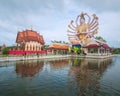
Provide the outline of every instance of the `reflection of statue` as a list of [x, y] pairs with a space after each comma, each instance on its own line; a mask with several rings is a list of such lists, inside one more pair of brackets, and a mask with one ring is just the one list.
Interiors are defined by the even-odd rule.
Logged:
[[[71, 68], [69, 72], [70, 76], [74, 77], [77, 83], [77, 86], [80, 87], [80, 92], [76, 94], [80, 94], [77, 96], [85, 96], [83, 95], [88, 96], [86, 95], [91, 96], [96, 96], [99, 91], [100, 83], [99, 81], [102, 75], [105, 71], [110, 64], [111, 66], [112, 60], [113, 59], [106, 59], [96, 60], [90, 59], [92, 60], [81, 59], [81, 62], [75, 62], [77, 61], [75, 60], [73, 60], [71, 61], [73, 66]], [[78, 65], [78, 64], [74, 64], [76, 63], [82, 63], [80, 64], [79, 65], [81, 66], [75, 66]], [[73, 85], [70, 86], [71, 89], [71, 86], [75, 86]], [[79, 61], [79, 58], [78, 60]]]
[[21, 75], [23, 77], [32, 77], [33, 76], [41, 70], [42, 70], [44, 63], [43, 61], [39, 62], [40, 61], [33, 62], [29, 61], [31, 62], [27, 61], [22, 61], [24, 62], [18, 62], [16, 65], [16, 73]]
[[[90, 42], [91, 39], [94, 35], [95, 34], [97, 33], [98, 25], [98, 17], [94, 14], [93, 13], [93, 17], [92, 21], [91, 19], [87, 13], [81, 13], [81, 15], [78, 15], [75, 22], [76, 26], [73, 25], [73, 21], [74, 23], [73, 19], [70, 24], [69, 26], [68, 24], [68, 26], [70, 30], [68, 30], [68, 37], [71, 43], [78, 42], [82, 45], [84, 45]], [[85, 16], [89, 17], [88, 18], [88, 22], [86, 24]]]

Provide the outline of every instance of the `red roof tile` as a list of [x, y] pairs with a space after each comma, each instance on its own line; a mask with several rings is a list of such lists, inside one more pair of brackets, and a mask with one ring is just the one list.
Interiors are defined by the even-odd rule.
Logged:
[[98, 48], [100, 47], [96, 44], [89, 44], [89, 45], [82, 47], [85, 48]]
[[25, 30], [27, 31], [19, 32], [18, 32], [16, 40], [16, 43], [20, 43], [24, 41], [26, 42], [33, 41], [40, 42], [38, 43], [44, 44], [43, 36], [39, 34], [35, 31], [31, 30]]

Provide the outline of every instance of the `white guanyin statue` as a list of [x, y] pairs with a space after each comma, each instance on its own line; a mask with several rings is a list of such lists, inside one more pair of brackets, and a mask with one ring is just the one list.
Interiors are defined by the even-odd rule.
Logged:
[[[81, 13], [81, 14], [77, 16], [75, 23], [76, 24], [73, 24], [74, 22], [72, 19], [69, 25], [68, 24], [69, 30], [67, 31], [68, 33], [68, 37], [71, 43], [78, 43], [83, 46], [88, 43], [89, 43], [92, 37], [94, 37], [94, 34], [97, 34], [98, 26], [98, 18], [95, 14], [91, 15], [93, 16], [92, 21], [90, 17], [87, 13]], [[86, 17], [88, 18], [85, 18]]]

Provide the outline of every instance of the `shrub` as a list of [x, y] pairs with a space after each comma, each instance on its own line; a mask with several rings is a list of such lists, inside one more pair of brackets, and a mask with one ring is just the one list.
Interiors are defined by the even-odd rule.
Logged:
[[8, 55], [9, 51], [9, 48], [4, 48], [2, 51], [3, 54]]

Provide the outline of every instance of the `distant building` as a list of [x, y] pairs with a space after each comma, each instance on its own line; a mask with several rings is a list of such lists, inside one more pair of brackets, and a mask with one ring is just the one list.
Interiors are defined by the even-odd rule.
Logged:
[[6, 46], [4, 43], [1, 47], [1, 51], [2, 50], [7, 47]]
[[26, 31], [18, 32], [16, 40], [17, 45], [19, 46], [21, 50], [28, 51], [41, 51], [41, 48], [45, 43], [42, 35], [41, 35], [35, 31], [31, 30], [24, 30]]
[[7, 47], [6, 46], [4, 43], [1, 47], [0, 45], [0, 54], [2, 54], [2, 50]]

